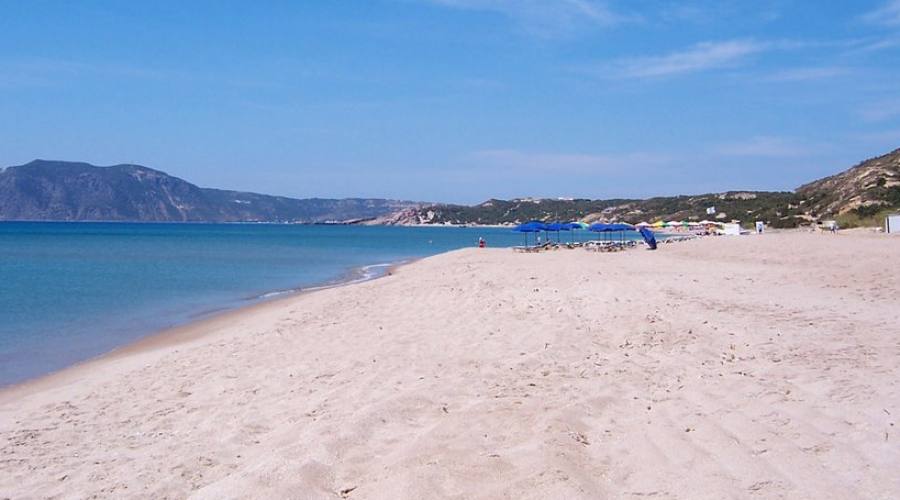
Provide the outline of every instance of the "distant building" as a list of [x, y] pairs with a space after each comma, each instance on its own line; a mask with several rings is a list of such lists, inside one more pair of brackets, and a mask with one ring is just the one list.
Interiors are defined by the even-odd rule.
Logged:
[[900, 213], [896, 213], [894, 214], [890, 214], [885, 217], [885, 233], [900, 233]]

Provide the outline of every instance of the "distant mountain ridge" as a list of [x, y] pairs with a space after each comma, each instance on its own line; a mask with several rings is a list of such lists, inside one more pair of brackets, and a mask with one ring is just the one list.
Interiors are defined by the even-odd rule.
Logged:
[[78, 162], [36, 160], [24, 165], [0, 169], [0, 220], [108, 221], [169, 222], [296, 222], [300, 223], [353, 222], [375, 218], [399, 211], [419, 207], [418, 203], [394, 200], [353, 198], [347, 199], [301, 199], [198, 187], [190, 182], [144, 166], [125, 164], [104, 167]]
[[[878, 218], [888, 211], [900, 209], [900, 148], [887, 154], [867, 160], [843, 172], [805, 184], [793, 192], [734, 191], [687, 196], [658, 197], [647, 199], [539, 199], [489, 200], [473, 206], [378, 199], [300, 199], [199, 187], [184, 180], [150, 168], [128, 164], [100, 167], [84, 163], [40, 160], [0, 170], [0, 220], [240, 222], [358, 223], [391, 225], [510, 224], [532, 220], [638, 221], [719, 219], [748, 221], [762, 220], [775, 227], [791, 227], [825, 218], [842, 218], [851, 224], [864, 225], [878, 224]], [[716, 207], [715, 216], [706, 212], [708, 207]]]
[[[686, 196], [657, 197], [648, 199], [618, 199], [602, 200], [580, 199], [536, 199], [528, 198], [508, 200], [492, 199], [473, 206], [446, 204], [437, 204], [409, 208], [375, 220], [383, 223], [403, 225], [414, 224], [514, 224], [532, 220], [625, 221], [635, 223], [641, 221], [700, 220], [710, 218], [722, 220], [763, 221], [774, 227], [793, 227], [825, 218], [840, 218], [848, 225], [879, 225], [878, 216], [887, 211], [900, 208], [900, 148], [885, 155], [867, 160], [841, 173], [808, 183], [791, 192], [735, 191]], [[711, 207], [715, 207], [715, 216], [706, 212]]]

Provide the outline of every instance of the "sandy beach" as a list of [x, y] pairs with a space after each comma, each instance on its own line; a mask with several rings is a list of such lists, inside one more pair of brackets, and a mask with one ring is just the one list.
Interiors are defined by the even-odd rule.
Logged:
[[789, 233], [699, 240], [611, 254], [571, 250], [521, 255], [506, 249], [466, 249], [416, 261], [381, 279], [285, 298], [186, 326], [97, 360], [0, 392], [0, 498], [685, 498], [900, 498], [900, 275], [896, 270], [900, 239], [863, 233], [835, 235]]

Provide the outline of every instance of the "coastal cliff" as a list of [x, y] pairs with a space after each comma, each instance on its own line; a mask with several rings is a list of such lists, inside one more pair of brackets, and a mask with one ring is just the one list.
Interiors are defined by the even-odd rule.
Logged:
[[348, 199], [300, 199], [243, 192], [204, 188], [152, 168], [128, 164], [102, 167], [76, 162], [36, 160], [24, 165], [9, 167], [0, 171], [0, 220], [111, 221], [162, 222], [293, 222], [310, 223], [366, 220], [415, 206], [415, 203], [395, 200], [354, 198]]

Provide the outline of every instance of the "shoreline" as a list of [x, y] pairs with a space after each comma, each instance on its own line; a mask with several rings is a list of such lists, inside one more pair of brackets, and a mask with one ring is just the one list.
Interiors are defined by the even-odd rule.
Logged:
[[[142, 353], [186, 343], [200, 339], [227, 324], [234, 319], [262, 312], [295, 298], [330, 289], [355, 285], [377, 280], [391, 275], [401, 268], [427, 257], [401, 259], [394, 262], [364, 265], [349, 269], [339, 278], [307, 287], [298, 287], [285, 290], [276, 290], [237, 300], [232, 308], [227, 306], [215, 309], [209, 309], [189, 315], [185, 321], [168, 327], [152, 330], [138, 339], [129, 341], [110, 350], [61, 368], [11, 384], [0, 385], [0, 405], [4, 404], [32, 393], [64, 385], [67, 378], [74, 377], [96, 365]], [[360, 277], [353, 277], [353, 273], [374, 267], [385, 268], [383, 273]]]
[[[121, 231], [111, 224], [88, 222], [10, 223], [5, 226], [4, 252], [16, 253], [17, 240], [36, 246], [44, 235], [55, 235], [46, 251], [48, 257], [26, 257], [5, 282], [4, 297], [15, 312], [0, 333], [0, 388], [13, 386], [113, 351], [143, 337], [215, 314], [295, 292], [364, 280], [406, 260], [475, 244], [481, 230], [466, 229], [454, 234], [422, 228], [374, 228], [307, 226], [242, 229], [214, 223], [212, 228], [178, 229], [179, 224], [143, 224], [152, 230], [124, 223]], [[95, 257], [75, 258], [64, 242], [84, 234], [85, 248], [96, 248], [96, 255], [106, 255], [118, 248], [136, 252], [135, 259], [115, 257], [116, 267], [109, 267]], [[55, 272], [42, 274], [39, 260], [61, 256]], [[204, 262], [204, 237], [214, 244], [217, 263]], [[502, 231], [490, 230], [499, 234], [489, 241], [502, 245], [511, 244], [511, 237]], [[285, 246], [285, 253], [267, 254], [269, 243]], [[154, 244], [171, 241], [162, 254], [154, 252]], [[47, 283], [39, 289], [28, 285], [37, 278]], [[231, 236], [238, 238], [237, 246], [226, 243]], [[339, 245], [333, 253], [322, 245]], [[81, 275], [67, 278], [70, 269]], [[69, 295], [68, 290], [78, 290], [78, 295]], [[133, 279], [140, 279], [140, 286], [134, 286]], [[203, 238], [188, 238], [184, 235], [199, 235]], [[230, 271], [228, 261], [237, 267]]]
[[756, 237], [702, 238], [651, 251], [515, 253], [506, 249], [461, 249], [421, 259], [379, 279], [289, 296], [215, 316], [31, 384], [0, 399], [0, 442], [4, 453], [0, 489], [9, 497], [222, 498], [623, 498], [643, 495], [670, 498], [897, 498], [900, 491], [898, 434], [900, 351], [894, 326], [900, 322], [900, 277], [883, 269], [900, 248], [898, 239], [859, 234], [836, 237], [807, 233], [774, 233]]
[[[202, 310], [185, 315], [184, 319], [170, 326], [153, 329], [136, 339], [128, 341], [109, 350], [60, 368], [10, 384], [0, 385], [0, 404], [9, 401], [11, 393], [28, 392], [21, 389], [33, 384], [40, 385], [47, 379], [51, 379], [90, 364], [133, 354], [137, 352], [164, 347], [194, 340], [203, 336], [194, 334], [193, 330], [213, 327], [219, 324], [219, 320], [236, 317], [300, 296], [324, 290], [374, 281], [389, 275], [404, 267], [423, 259], [454, 252], [458, 250], [449, 250], [444, 252], [422, 257], [406, 258], [386, 263], [369, 264], [350, 268], [338, 278], [314, 284], [307, 287], [294, 287], [287, 289], [279, 289], [242, 297], [229, 302], [230, 305]], [[355, 274], [364, 274], [363, 270], [371, 268], [383, 268], [384, 272], [356, 278]], [[770, 231], [774, 234], [806, 233], [791, 229]], [[844, 234], [852, 233], [867, 234], [872, 232], [855, 229], [845, 230]], [[683, 234], [661, 233], [662, 238], [684, 236]], [[493, 247], [492, 249], [504, 249], [507, 247]], [[445, 226], [440, 227], [463, 227], [462, 226]]]

